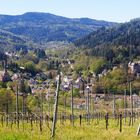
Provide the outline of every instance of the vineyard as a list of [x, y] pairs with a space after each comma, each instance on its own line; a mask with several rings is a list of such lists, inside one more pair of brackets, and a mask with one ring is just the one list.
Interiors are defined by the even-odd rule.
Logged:
[[[114, 95], [110, 96], [107, 100], [105, 99], [100, 99], [96, 104], [94, 100], [96, 98], [92, 96], [88, 89], [88, 91], [83, 98], [78, 98], [74, 96], [73, 88], [73, 84], [72, 84], [70, 97], [65, 98], [60, 93], [61, 78], [60, 74], [58, 78], [55, 96], [51, 96], [51, 100], [47, 101], [42, 95], [39, 99], [40, 103], [36, 111], [34, 112], [28, 109], [26, 105], [28, 103], [23, 100], [22, 105], [20, 109], [19, 100], [18, 88], [17, 87], [15, 112], [10, 111], [9, 104], [4, 104], [5, 111], [0, 113], [0, 123], [1, 127], [0, 134], [2, 140], [44, 140], [48, 139], [61, 140], [108, 140], [123, 140], [127, 138], [129, 140], [135, 140], [139, 139], [140, 129], [139, 124], [140, 116], [140, 112], [135, 103], [132, 95], [130, 96], [125, 94], [120, 96]], [[77, 100], [79, 104], [80, 100], [85, 103], [85, 106], [76, 106]]]
[[[83, 114], [78, 116], [70, 116], [59, 114], [58, 114], [56, 130], [56, 134], [54, 138], [53, 139], [58, 140], [62, 139], [65, 140], [72, 140], [70, 139], [79, 140], [102, 140], [100, 139], [107, 140], [123, 140], [127, 138], [129, 140], [138, 140], [139, 138], [136, 134], [139, 122], [139, 115], [137, 112], [136, 114], [132, 116], [128, 114], [129, 115], [125, 118], [122, 114], [116, 115], [115, 114], [115, 119], [112, 115], [106, 114], [97, 113], [95, 114], [91, 114], [88, 116], [87, 114]], [[1, 140], [19, 140], [17, 139], [24, 140], [47, 140], [51, 139], [52, 116], [51, 117], [47, 115], [40, 116], [34, 113], [26, 114], [19, 113], [19, 114], [14, 113], [12, 114], [1, 114], [0, 126], [0, 132]]]

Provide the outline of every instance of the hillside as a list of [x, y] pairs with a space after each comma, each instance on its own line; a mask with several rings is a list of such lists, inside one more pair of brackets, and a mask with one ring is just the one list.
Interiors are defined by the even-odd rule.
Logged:
[[29, 40], [26, 39], [26, 38], [18, 36], [14, 34], [4, 30], [0, 30], [0, 49], [3, 50], [7, 51], [20, 50], [22, 48], [26, 49], [27, 47], [29, 48], [32, 46], [29, 46]]
[[92, 49], [91, 54], [95, 56], [103, 56], [107, 58], [108, 60], [110, 59], [115, 61], [116, 63], [121, 62], [125, 59], [131, 59], [131, 60], [138, 57], [140, 54], [140, 47], [139, 49], [140, 43], [140, 19], [134, 19], [127, 23], [121, 24], [111, 28], [105, 29], [107, 28], [102, 28], [92, 33], [87, 36], [76, 41], [75, 44], [77, 46], [81, 46], [85, 48], [87, 48], [87, 47]]
[[116, 25], [116, 23], [108, 22], [104, 21], [100, 21], [92, 19], [85, 18], [77, 19], [72, 19], [54, 15], [53, 14], [45, 13], [40, 13], [32, 12], [30, 13], [26, 13], [22, 15], [13, 16], [5, 15], [0, 15], [0, 28], [18, 35], [22, 35], [28, 37], [33, 41], [37, 43], [43, 44], [49, 41], [72, 41], [76, 39], [80, 38], [102, 27], [110, 27], [114, 25]]
[[140, 37], [139, 39], [140, 33], [140, 19], [136, 19], [127, 23], [121, 24], [118, 25], [111, 28], [101, 28], [98, 30], [84, 37], [83, 38], [76, 41], [75, 44], [78, 46], [84, 45], [90, 47], [102, 46], [109, 45], [124, 45], [122, 46], [132, 45], [136, 46], [140, 45]]

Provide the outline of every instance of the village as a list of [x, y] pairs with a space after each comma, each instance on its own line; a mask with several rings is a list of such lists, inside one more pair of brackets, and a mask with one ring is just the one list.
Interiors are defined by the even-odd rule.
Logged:
[[[80, 73], [74, 80], [73, 77], [73, 72], [67, 72], [69, 73], [65, 74], [62, 72], [60, 72], [61, 76], [61, 85], [60, 90], [61, 88], [62, 94], [67, 93], [71, 94], [71, 91], [74, 90], [74, 96], [73, 107], [76, 109], [83, 109], [87, 110], [88, 106], [89, 98], [90, 100], [90, 109], [96, 111], [96, 109], [100, 110], [100, 108], [103, 108], [102, 102], [103, 100], [107, 100], [106, 106], [104, 108], [109, 108], [111, 111], [114, 107], [114, 100], [119, 100], [124, 101], [124, 97], [127, 102], [130, 102], [130, 94], [128, 93], [115, 93], [115, 97], [114, 98], [114, 93], [115, 92], [111, 91], [105, 94], [103, 90], [96, 91], [94, 87], [95, 87], [97, 81], [101, 81], [100, 79], [105, 76], [112, 71], [113, 71], [119, 66], [115, 66], [110, 70], [104, 69], [100, 74], [96, 75], [94, 72], [89, 74], [86, 79]], [[20, 67], [19, 71], [17, 72], [10, 72], [8, 66], [8, 62], [11, 59], [15, 60], [20, 58], [20, 56], [15, 53], [10, 53], [6, 52], [7, 58], [8, 56], [8, 61], [3, 61], [2, 62], [1, 66], [3, 66], [3, 68], [0, 72], [0, 82], [5, 83], [9, 83], [7, 82], [13, 83], [17, 82], [17, 85], [20, 85], [21, 81], [26, 81], [26, 82], [29, 87], [29, 89], [27, 93], [22, 93], [22, 91], [19, 91], [19, 95], [23, 95], [26, 94], [26, 96], [30, 95], [35, 96], [39, 95], [43, 93], [44, 94], [45, 102], [46, 102], [50, 99], [54, 99], [55, 97], [56, 84], [58, 79], [57, 74], [57, 70], [44, 71], [38, 72], [33, 76], [30, 72], [25, 71], [25, 67]], [[140, 75], [140, 63], [138, 62], [129, 62], [128, 65], [128, 73], [132, 75], [137, 79]], [[58, 65], [63, 68], [68, 67], [72, 69], [70, 70], [74, 70], [74, 66], [75, 60], [71, 60], [67, 58], [66, 60], [62, 60]], [[133, 93], [132, 98], [133, 96], [133, 100], [134, 108], [137, 109], [140, 107], [140, 98], [137, 94]], [[47, 65], [47, 61], [53, 59], [54, 61], [54, 57], [51, 56], [45, 60]], [[112, 101], [111, 106], [107, 101]], [[67, 104], [70, 106], [70, 98]], [[94, 106], [94, 109], [92, 109], [92, 106]], [[64, 105], [65, 103], [67, 101], [64, 101]], [[119, 67], [122, 67], [121, 64]], [[129, 104], [127, 107], [129, 108]], [[119, 108], [122, 109], [122, 107]], [[11, 87], [6, 87], [9, 88]]]

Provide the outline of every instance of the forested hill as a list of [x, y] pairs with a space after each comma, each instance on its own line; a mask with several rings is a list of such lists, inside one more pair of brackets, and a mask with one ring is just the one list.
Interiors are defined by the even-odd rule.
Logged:
[[111, 23], [113, 22], [100, 21], [86, 18], [76, 19], [67, 18], [47, 13], [42, 13], [31, 12], [21, 15], [14, 16], [4, 15], [0, 15], [0, 28], [13, 33], [17, 35], [20, 35], [28, 37], [33, 41], [37, 43], [45, 43], [49, 41], [72, 41], [78, 38], [80, 38], [102, 27], [111, 27], [117, 23]]
[[32, 44], [27, 38], [18, 36], [10, 32], [3, 30], [0, 29], [0, 51], [12, 51], [17, 50], [24, 49], [24, 50], [28, 48], [29, 49], [32, 45], [30, 44]]
[[131, 61], [138, 58], [140, 55], [140, 19], [136, 19], [126, 23], [122, 24], [115, 26], [116, 27], [105, 29], [107, 28], [102, 28], [94, 32], [83, 38], [76, 41], [75, 44], [75, 45], [86, 49], [86, 51], [88, 47], [90, 50], [89, 52], [91, 55], [104, 57], [108, 60], [111, 60], [114, 64], [123, 63], [121, 62]]
[[136, 19], [126, 23], [117, 25], [117, 26], [110, 28], [102, 28], [76, 41], [75, 44], [78, 46], [86, 46], [93, 48], [91, 47], [104, 46], [130, 46], [128, 45], [140, 46], [140, 19]]

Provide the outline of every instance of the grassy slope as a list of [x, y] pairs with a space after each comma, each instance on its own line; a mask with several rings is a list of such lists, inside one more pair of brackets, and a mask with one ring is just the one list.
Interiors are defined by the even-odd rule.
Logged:
[[[75, 128], [70, 125], [70, 122], [65, 122], [64, 125], [60, 124], [59, 120], [57, 124], [56, 136], [54, 140], [127, 140], [139, 140], [140, 138], [136, 136], [136, 132], [138, 125], [139, 121], [136, 121], [134, 126], [128, 126], [128, 121], [126, 125], [123, 125], [123, 130], [121, 134], [119, 131], [119, 126], [116, 126], [117, 122], [118, 121], [110, 120], [109, 121], [109, 127], [108, 131], [106, 130], [105, 129], [105, 121], [103, 120], [99, 122], [99, 124], [98, 126], [96, 121], [95, 119], [92, 123], [91, 121], [91, 125], [87, 125], [86, 121], [85, 123], [84, 121], [82, 125], [80, 128], [78, 120], [75, 124]], [[23, 127], [21, 123], [20, 130], [18, 131], [15, 125], [11, 131], [10, 125], [9, 128], [5, 126], [4, 128], [0, 127], [0, 139], [3, 140], [47, 140], [45, 139], [50, 140], [50, 131], [47, 126], [46, 128], [44, 125], [43, 130], [43, 131], [41, 134], [38, 126], [37, 128], [35, 123], [34, 126], [33, 131], [31, 131], [30, 124], [26, 124], [24, 131], [23, 132]]]

